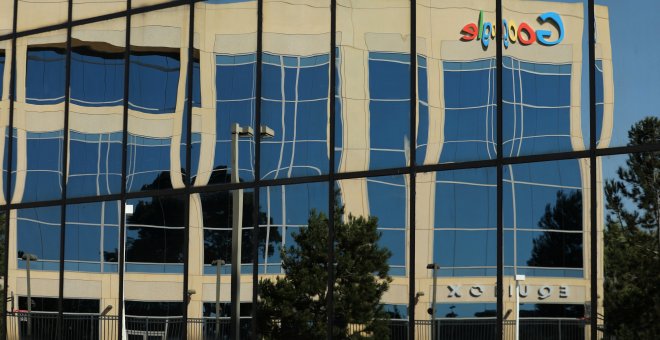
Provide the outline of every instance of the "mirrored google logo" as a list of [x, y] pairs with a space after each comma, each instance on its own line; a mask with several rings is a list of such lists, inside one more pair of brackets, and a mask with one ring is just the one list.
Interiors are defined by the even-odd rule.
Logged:
[[[554, 12], [547, 12], [538, 16], [537, 20], [542, 27], [550, 27], [554, 26], [554, 30], [558, 31], [554, 40], [550, 40], [553, 35], [552, 31], [545, 29], [540, 29], [534, 30], [528, 23], [524, 22], [518, 24], [512, 20], [503, 20], [502, 25], [504, 30], [503, 39], [503, 43], [506, 49], [511, 44], [518, 42], [522, 45], [530, 45], [536, 42], [542, 45], [551, 46], [559, 44], [564, 38], [564, 29], [563, 22], [560, 15]], [[488, 47], [491, 40], [494, 41], [496, 36], [496, 27], [490, 22], [484, 22], [483, 17], [483, 11], [480, 11], [478, 25], [474, 23], [469, 23], [462, 28], [460, 40], [466, 42], [475, 40], [480, 40], [484, 48]]]

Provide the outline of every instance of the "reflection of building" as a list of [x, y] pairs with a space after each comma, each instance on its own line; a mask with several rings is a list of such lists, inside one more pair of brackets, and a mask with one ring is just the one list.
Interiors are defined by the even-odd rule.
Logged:
[[[264, 1], [262, 55], [257, 55], [257, 3], [253, 1], [212, 1], [195, 3], [193, 31], [189, 36], [189, 6], [171, 7], [132, 16], [130, 24], [130, 43], [126, 43], [126, 20], [121, 18], [72, 27], [69, 73], [67, 78], [67, 31], [55, 30], [19, 37], [13, 52], [10, 41], [0, 42], [2, 72], [3, 176], [4, 200], [14, 204], [9, 216], [8, 290], [23, 298], [26, 294], [25, 263], [14, 255], [31, 252], [40, 258], [32, 267], [32, 293], [38, 300], [35, 310], [52, 310], [61, 289], [67, 312], [98, 312], [111, 304], [116, 314], [120, 292], [124, 296], [126, 315], [182, 316], [184, 288], [196, 290], [186, 310], [190, 319], [214, 314], [215, 293], [214, 259], [229, 259], [232, 222], [229, 173], [237, 170], [245, 189], [241, 298], [247, 317], [253, 297], [252, 261], [257, 261], [257, 279], [282, 273], [278, 248], [291, 244], [294, 230], [305, 227], [311, 209], [328, 212], [328, 190], [338, 187], [347, 214], [378, 216], [383, 245], [392, 251], [390, 263], [394, 280], [383, 302], [392, 310], [406, 310], [411, 280], [424, 295], [415, 309], [416, 319], [426, 319], [433, 281], [427, 263], [440, 263], [439, 316], [491, 317], [495, 314], [497, 269], [497, 92], [495, 46], [484, 47], [483, 40], [461, 41], [461, 29], [471, 23], [496, 21], [493, 1], [419, 1], [417, 11], [417, 91], [416, 140], [410, 139], [410, 10], [408, 1], [337, 1], [336, 70], [332, 70], [329, 1]], [[582, 316], [590, 295], [589, 159], [565, 160], [505, 165], [503, 176], [503, 219], [504, 311], [513, 308], [513, 273], [527, 274], [523, 316]], [[588, 143], [583, 94], [583, 46], [584, 12], [583, 5], [510, 0], [504, 2], [504, 18], [539, 31], [543, 26], [555, 40], [558, 26], [536, 19], [550, 9], [562, 19], [563, 40], [556, 45], [509, 43], [503, 57], [503, 157], [513, 157], [583, 150]], [[597, 48], [598, 138], [601, 144], [608, 142], [612, 126], [612, 68], [608, 34], [600, 34]], [[256, 127], [257, 117], [274, 131], [274, 138], [261, 141], [258, 157], [255, 139], [240, 139], [238, 169], [231, 169], [231, 123]], [[468, 169], [418, 172], [414, 191], [407, 170], [413, 153], [418, 165], [484, 160], [486, 165]], [[126, 221], [126, 262], [120, 291], [122, 202], [135, 206], [135, 213]], [[410, 195], [415, 194], [415, 277], [410, 280]], [[10, 57], [16, 56], [15, 101], [9, 115]], [[222, 268], [221, 301], [230, 302], [229, 266]], [[335, 121], [330, 121], [330, 71], [336, 74]], [[18, 31], [25, 30], [22, 13], [41, 11], [19, 0]], [[74, 18], [88, 17], [89, 5], [73, 1]], [[364, 172], [330, 184], [325, 176], [331, 173]], [[66, 3], [51, 2], [46, 7], [50, 13], [66, 13]], [[258, 223], [257, 260], [251, 254], [254, 224]], [[606, 8], [596, 7], [603, 27], [607, 27]], [[129, 51], [129, 77], [124, 80], [126, 47]], [[59, 24], [65, 17], [53, 16], [43, 24]], [[330, 145], [330, 123], [335, 127], [334, 145]], [[336, 164], [328, 165], [332, 151]], [[258, 207], [251, 201], [258, 195]]]

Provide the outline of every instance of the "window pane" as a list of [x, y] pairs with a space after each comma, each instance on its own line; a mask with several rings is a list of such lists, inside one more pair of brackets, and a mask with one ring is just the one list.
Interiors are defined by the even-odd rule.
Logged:
[[273, 130], [272, 137], [262, 138], [261, 151], [261, 179], [272, 179], [320, 175], [328, 172], [329, 147], [328, 142], [329, 121], [328, 100], [329, 87], [330, 1], [315, 1], [314, 5], [268, 0], [264, 2], [264, 28], [263, 49], [261, 115], [262, 123]]
[[158, 189], [183, 187], [186, 163], [185, 151], [186, 135], [182, 131], [187, 123], [187, 112], [184, 108], [186, 91], [186, 61], [188, 57], [187, 30], [172, 23], [180, 23], [188, 18], [189, 6], [181, 6], [132, 16], [131, 41], [128, 134], [127, 191], [132, 192]]
[[[199, 53], [199, 77], [195, 84], [199, 82], [207, 85], [200, 87], [193, 109], [193, 150], [197, 150], [195, 142], [199, 139], [200, 161], [197, 169], [193, 163], [193, 175], [196, 175], [195, 185], [199, 186], [209, 183], [224, 183], [231, 180], [229, 174], [238, 172], [238, 181], [254, 181], [254, 163], [255, 135], [256, 103], [256, 59], [257, 1], [204, 1], [195, 4], [196, 18], [202, 18], [195, 21], [195, 32], [200, 38], [195, 40], [195, 53]], [[252, 136], [232, 134], [235, 123], [241, 127], [253, 129]], [[232, 145], [232, 140], [235, 136], [238, 146], [235, 152]], [[232, 161], [232, 155], [236, 152], [235, 164]]]
[[[588, 215], [583, 208], [583, 192], [588, 183], [581, 173], [588, 173], [588, 159], [570, 160], [512, 165], [506, 166], [504, 172], [504, 253], [505, 275], [523, 274], [529, 276], [554, 277], [584, 277], [583, 254], [583, 241], [587, 228], [583, 227], [588, 219]], [[585, 280], [582, 285], [589, 287], [589, 281]]]
[[[277, 337], [281, 334], [289, 334], [306, 338], [325, 337], [328, 316], [325, 310], [328, 278], [327, 258], [328, 212], [328, 183], [311, 183], [306, 184], [266, 187], [260, 189], [259, 222], [260, 246], [258, 250], [259, 292], [257, 319], [260, 334]], [[296, 310], [304, 317], [304, 322], [296, 322], [295, 317], [287, 311]], [[296, 299], [287, 298], [289, 291]], [[272, 323], [277, 319], [281, 319], [281, 323]]]
[[[129, 334], [144, 336], [149, 332], [155, 332], [170, 338], [180, 338], [186, 327], [182, 322], [184, 308], [183, 299], [184, 239], [186, 212], [185, 196], [163, 196], [128, 200], [126, 212], [130, 212], [132, 207], [133, 213], [126, 216], [125, 262], [124, 291], [126, 322], [125, 327]], [[146, 323], [145, 317], [159, 317]]]
[[465, 27], [475, 27], [480, 22], [489, 27], [487, 33], [492, 33], [492, 23], [495, 19], [495, 1], [482, 0], [474, 2], [474, 6], [468, 8], [457, 2], [435, 1], [417, 7], [417, 50], [418, 106], [416, 152], [417, 164], [429, 164], [490, 159], [496, 158], [497, 116], [497, 89], [495, 52], [496, 48], [492, 34], [485, 34], [482, 40], [464, 38]]
[[[33, 311], [57, 311], [57, 299], [59, 295], [59, 278], [60, 260], [61, 206], [51, 206], [46, 207], [12, 210], [10, 214], [10, 230], [15, 230], [15, 233], [10, 233], [9, 247], [7, 251], [8, 261], [8, 283], [9, 291], [17, 297], [15, 308], [27, 311], [27, 299], [21, 307], [21, 297], [26, 297], [28, 288], [27, 273], [29, 261], [31, 296], [43, 298], [32, 303]], [[42, 326], [33, 328], [38, 332], [41, 328], [43, 334], [44, 329], [54, 329], [55, 319], [48, 317], [44, 317]]]
[[505, 0], [503, 14], [507, 27], [504, 44], [503, 75], [503, 109], [504, 157], [581, 150], [589, 146], [589, 81], [588, 26], [585, 19], [587, 14], [587, 2], [582, 0], [566, 0], [561, 4], [556, 2], [532, 1], [525, 2]]
[[410, 144], [410, 27], [410, 3], [403, 1], [384, 1], [371, 3], [366, 7], [348, 2], [337, 4], [337, 94], [335, 110], [336, 170], [342, 172], [401, 167], [409, 164]]
[[14, 138], [16, 158], [12, 165], [13, 179], [16, 183], [12, 198], [12, 202], [27, 202], [59, 199], [62, 193], [63, 149], [64, 102], [66, 61], [66, 31], [60, 30], [22, 38], [16, 43], [22, 50], [16, 54], [21, 60], [17, 65], [17, 75], [25, 75], [17, 77], [16, 90], [16, 102], [14, 106]]
[[121, 179], [124, 89], [124, 57], [125, 19], [121, 19], [74, 27], [72, 31], [73, 46], [71, 65], [71, 83], [69, 113], [69, 163], [67, 187], [67, 196], [73, 197], [115, 194], [120, 192]]

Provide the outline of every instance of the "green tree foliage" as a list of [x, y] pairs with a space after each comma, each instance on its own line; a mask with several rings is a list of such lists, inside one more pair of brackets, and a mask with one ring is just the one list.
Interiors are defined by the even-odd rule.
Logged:
[[[660, 339], [660, 254], [660, 153], [638, 153], [628, 155], [625, 166], [617, 169], [617, 178], [606, 181], [605, 194], [607, 212], [604, 239], [605, 263], [604, 302], [606, 326], [607, 332], [621, 339]], [[655, 143], [660, 143], [660, 118], [648, 117], [635, 124], [629, 131], [629, 145], [641, 145]]]
[[[387, 321], [388, 316], [380, 303], [380, 299], [389, 286], [391, 279], [387, 262], [391, 254], [390, 250], [378, 245], [380, 234], [377, 230], [378, 220], [374, 217], [358, 217], [350, 216], [344, 221], [344, 209], [337, 204], [334, 215], [335, 244], [334, 242], [335, 264], [328, 266], [328, 219], [325, 214], [314, 211], [310, 213], [308, 226], [292, 236], [296, 244], [282, 250], [282, 263], [285, 276], [274, 279], [262, 279], [259, 283], [259, 302], [258, 309], [260, 334], [268, 339], [322, 339], [326, 337], [327, 323], [328, 273], [334, 268], [335, 272], [334, 289], [334, 309], [335, 321], [333, 329], [333, 339], [388, 339]], [[359, 325], [359, 327], [349, 327], [349, 325]]]

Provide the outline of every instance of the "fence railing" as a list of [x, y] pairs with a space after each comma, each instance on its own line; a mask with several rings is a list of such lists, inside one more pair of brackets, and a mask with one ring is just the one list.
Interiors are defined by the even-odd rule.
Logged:
[[[53, 339], [55, 334], [61, 333], [65, 339], [97, 340], [116, 339], [123, 338], [118, 333], [118, 317], [95, 314], [76, 314], [64, 313], [58, 327], [58, 313], [40, 312], [25, 313], [21, 312], [8, 312], [7, 317], [7, 340], [20, 339], [40, 340]], [[128, 340], [181, 339], [186, 332], [188, 339], [213, 340], [230, 340], [230, 321], [228, 317], [189, 318], [186, 325], [181, 317], [148, 317], [127, 315], [125, 329]], [[436, 320], [434, 331], [430, 320], [416, 320], [415, 325], [415, 340], [466, 340], [470, 339], [499, 340], [513, 340], [515, 336], [515, 321], [505, 320], [503, 326], [503, 334], [497, 335], [497, 320], [493, 318], [481, 318], [461, 319], [443, 318]], [[546, 340], [587, 340], [590, 329], [588, 321], [576, 319], [563, 319], [536, 318], [520, 320], [520, 339]], [[408, 340], [409, 322], [404, 319], [393, 319], [388, 321], [389, 340]], [[251, 318], [241, 318], [241, 330], [242, 338], [250, 338]], [[349, 334], [368, 336], [361, 325], [353, 324], [349, 327]], [[599, 331], [599, 339], [614, 340]], [[600, 331], [605, 327], [599, 326]]]

